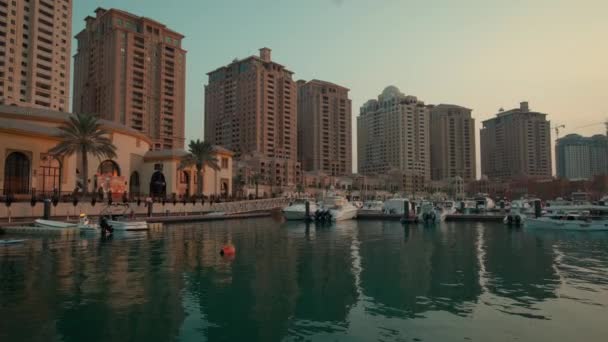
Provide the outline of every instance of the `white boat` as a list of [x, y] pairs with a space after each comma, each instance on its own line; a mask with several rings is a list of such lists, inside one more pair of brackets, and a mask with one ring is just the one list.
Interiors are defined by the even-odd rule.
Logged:
[[310, 202], [309, 203], [309, 215], [313, 215], [317, 210], [318, 208], [315, 202], [311, 200], [299, 199], [294, 202], [290, 205], [286, 207], [282, 211], [283, 215], [286, 220], [303, 220], [307, 219], [306, 214], [306, 201]]
[[452, 201], [444, 201], [444, 202], [440, 204], [444, 211], [446, 216], [455, 214], [457, 211], [457, 206], [456, 202]]
[[423, 201], [420, 206], [418, 217], [418, 222], [430, 223], [434, 223], [444, 221], [446, 216], [447, 216], [447, 212], [443, 208], [434, 206], [432, 202], [427, 201]]
[[321, 209], [319, 210], [328, 212], [330, 216], [332, 221], [338, 221], [354, 219], [357, 216], [358, 208], [348, 201], [345, 197], [334, 194], [330, 194], [324, 198], [323, 204]]
[[508, 214], [503, 218], [503, 223], [510, 226], [522, 226], [526, 220], [527, 216], [532, 216], [534, 213], [533, 207], [531, 204], [534, 200], [523, 200], [515, 200], [510, 203], [510, 210]]
[[70, 228], [77, 228], [77, 224], [76, 223], [72, 223], [57, 221], [48, 220], [40, 219], [36, 219], [34, 222], [36, 226], [40, 227], [49, 228], [55, 228], [59, 229]]
[[114, 203], [105, 207], [100, 213], [100, 217], [107, 217], [107, 222], [114, 230], [121, 231], [128, 231], [147, 230], [149, 229], [148, 225], [146, 221], [138, 220], [134, 218], [130, 218], [132, 212], [128, 203]]
[[112, 219], [108, 219], [107, 222], [114, 230], [123, 231], [131, 231], [144, 230], [148, 230], [149, 228], [146, 221], [127, 220], [120, 218], [116, 218]]
[[492, 199], [488, 197], [483, 194], [481, 194], [475, 198], [475, 208], [479, 211], [487, 211], [495, 208], [495, 203]]
[[559, 206], [548, 208], [545, 215], [537, 218], [528, 217], [525, 221], [524, 228], [531, 229], [558, 230], [579, 231], [608, 231], [608, 207], [603, 206], [583, 205], [568, 205], [566, 206]]

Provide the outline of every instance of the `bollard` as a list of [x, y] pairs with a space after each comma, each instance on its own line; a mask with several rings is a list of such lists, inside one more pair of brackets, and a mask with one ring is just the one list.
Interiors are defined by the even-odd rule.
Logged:
[[404, 201], [404, 207], [403, 216], [404, 220], [410, 219], [409, 218], [409, 201], [405, 200], [407, 201]]
[[43, 219], [48, 220], [50, 219], [51, 213], [51, 207], [52, 201], [48, 198], [43, 201], [44, 208], [43, 206]]
[[534, 203], [534, 209], [535, 217], [537, 218], [541, 216], [541, 201], [539, 200], [535, 200]]

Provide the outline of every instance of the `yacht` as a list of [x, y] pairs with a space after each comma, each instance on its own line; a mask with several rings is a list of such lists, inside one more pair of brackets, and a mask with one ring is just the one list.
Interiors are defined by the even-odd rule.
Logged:
[[318, 214], [321, 212], [330, 216], [332, 221], [339, 221], [352, 219], [357, 216], [358, 208], [348, 201], [345, 197], [332, 193], [327, 196], [324, 199], [322, 207], [315, 212]]
[[565, 206], [556, 206], [547, 208], [545, 215], [535, 218], [526, 218], [524, 225], [525, 228], [530, 229], [560, 230], [575, 231], [608, 231], [608, 207], [604, 206], [590, 205], [567, 205]]
[[479, 196], [475, 197], [475, 207], [478, 211], [482, 212], [491, 210], [495, 208], [495, 202], [490, 198], [485, 195], [481, 194]]
[[313, 215], [318, 209], [318, 207], [315, 201], [307, 199], [298, 199], [293, 202], [282, 210], [283, 215], [286, 220], [303, 220], [307, 219], [306, 214], [306, 202], [309, 201], [309, 215]]

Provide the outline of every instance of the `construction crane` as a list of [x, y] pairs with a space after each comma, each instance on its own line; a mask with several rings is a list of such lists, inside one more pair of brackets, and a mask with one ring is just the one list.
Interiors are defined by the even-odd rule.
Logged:
[[553, 128], [555, 131], [556, 136], [556, 140], [559, 139], [559, 131], [561, 128], [565, 128], [566, 127], [563, 123], [562, 125], [558, 125], [553, 127]]

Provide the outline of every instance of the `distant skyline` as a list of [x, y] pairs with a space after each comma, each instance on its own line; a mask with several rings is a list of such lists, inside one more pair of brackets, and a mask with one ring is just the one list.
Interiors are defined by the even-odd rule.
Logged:
[[[552, 125], [565, 124], [559, 136], [574, 133], [589, 135], [606, 132], [602, 122], [608, 118], [608, 46], [605, 42], [608, 32], [605, 16], [608, 11], [608, 2], [601, 0], [523, 0], [507, 1], [461, 0], [412, 1], [386, 0], [310, 0], [306, 1], [250, 0], [180, 0], [169, 5], [165, 0], [74, 0], [73, 35], [84, 29], [84, 18], [98, 7], [117, 8], [154, 19], [185, 35], [183, 46], [187, 51], [186, 136], [190, 139], [203, 137], [203, 87], [207, 82], [206, 73], [229, 63], [234, 59], [256, 54], [260, 47], [273, 49], [273, 59], [295, 72], [295, 79], [320, 79], [349, 87], [353, 105], [353, 118], [359, 114], [359, 107], [370, 98], [375, 98], [387, 85], [395, 85], [408, 95], [414, 95], [427, 104], [456, 104], [472, 108], [477, 128], [500, 109], [516, 108], [521, 101], [529, 101], [531, 110], [548, 113]], [[356, 144], [352, 164], [356, 165]], [[77, 46], [74, 40], [72, 54], [76, 53]]]

